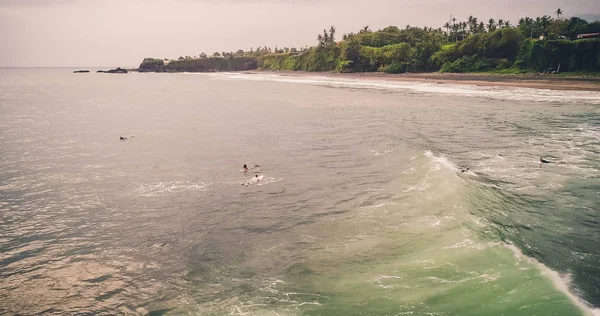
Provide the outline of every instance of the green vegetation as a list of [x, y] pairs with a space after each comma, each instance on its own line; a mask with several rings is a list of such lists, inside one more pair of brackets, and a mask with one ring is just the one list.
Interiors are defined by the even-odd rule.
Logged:
[[560, 67], [560, 71], [564, 72], [569, 71], [581, 71], [600, 70], [600, 39], [583, 39], [574, 41], [566, 40], [558, 40], [538, 41], [527, 39], [522, 42], [515, 65], [519, 68], [526, 69], [535, 69], [540, 70], [548, 68], [553, 68]]
[[589, 74], [600, 73], [600, 38], [580, 35], [588, 33], [600, 33], [600, 21], [590, 23], [578, 17], [563, 19], [563, 11], [559, 9], [554, 12], [556, 19], [546, 15], [537, 18], [523, 17], [515, 27], [508, 21], [491, 18], [485, 23], [470, 15], [466, 21], [457, 21], [454, 17], [440, 28], [406, 26], [403, 30], [393, 25], [374, 32], [367, 25], [355, 33], [343, 34], [341, 41], [336, 41], [336, 30], [333, 26], [317, 36], [317, 45], [313, 47], [273, 49], [269, 47], [258, 47], [249, 51], [239, 50], [235, 52], [216, 52], [209, 57], [204, 52], [195, 57], [180, 57], [176, 60], [146, 58], [139, 68], [144, 71], [212, 71], [253, 69], [303, 71], [368, 72], [402, 73], [409, 72], [482, 72], [500, 74], [516, 74], [537, 72], [554, 73], [572, 72]]
[[262, 69], [281, 70], [326, 71], [352, 72], [379, 71], [394, 73], [410, 71], [434, 71], [440, 68], [430, 61], [433, 54], [441, 49], [442, 45], [446, 43], [446, 36], [441, 30], [425, 29], [411, 27], [401, 30], [396, 27], [388, 27], [375, 33], [366, 26], [357, 33], [344, 34], [344, 41], [335, 42], [335, 29], [333, 26], [328, 33], [325, 29], [324, 34], [318, 36], [319, 45], [298, 53], [277, 53], [261, 55], [259, 59], [259, 65]]
[[138, 70], [141, 72], [204, 72], [227, 71], [239, 71], [257, 69], [257, 62], [256, 58], [250, 57], [236, 57], [232, 56], [229, 58], [214, 57], [199, 59], [190, 58], [188, 59], [183, 58], [176, 61], [172, 60], [167, 63], [161, 59], [145, 58]]

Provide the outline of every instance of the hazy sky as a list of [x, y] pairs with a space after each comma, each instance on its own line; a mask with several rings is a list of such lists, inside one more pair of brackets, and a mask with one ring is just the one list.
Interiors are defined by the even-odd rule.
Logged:
[[211, 54], [216, 51], [234, 51], [258, 46], [299, 47], [316, 44], [316, 34], [334, 24], [340, 34], [357, 30], [367, 24], [374, 30], [390, 25], [403, 26], [407, 25], [440, 27], [452, 15], [462, 20], [471, 14], [486, 22], [490, 17], [507, 19], [515, 24], [520, 16], [552, 15], [560, 6], [566, 16], [586, 14], [600, 16], [599, 0], [452, 0], [187, 0], [0, 0], [0, 66], [19, 66], [128, 67], [137, 66], [144, 57], [176, 58], [183, 54], [193, 56], [204, 52]]

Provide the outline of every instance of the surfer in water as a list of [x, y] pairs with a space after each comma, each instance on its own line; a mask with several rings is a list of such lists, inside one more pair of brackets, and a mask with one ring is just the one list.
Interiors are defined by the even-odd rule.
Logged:
[[249, 180], [244, 181], [246, 182], [239, 183], [242, 185], [247, 187], [254, 183], [259, 183], [261, 181], [262, 177], [261, 175], [259, 178], [259, 175], [254, 175], [256, 176], [252, 178]]
[[249, 170], [246, 164], [243, 165], [243, 170], [245, 173]]
[[565, 164], [565, 162], [561, 161], [556, 162], [545, 159], [542, 157], [540, 157], [540, 168], [541, 168], [543, 164], [554, 164], [552, 163], [557, 164]]

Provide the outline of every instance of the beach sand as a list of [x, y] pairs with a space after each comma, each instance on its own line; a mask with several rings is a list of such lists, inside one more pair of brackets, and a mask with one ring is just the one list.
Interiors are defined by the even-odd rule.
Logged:
[[275, 72], [269, 71], [252, 71], [248, 73], [271, 73], [284, 76], [321, 76], [351, 79], [363, 79], [392, 81], [425, 82], [441, 84], [462, 84], [482, 86], [499, 86], [529, 88], [557, 90], [598, 91], [600, 91], [600, 78], [556, 77], [533, 75], [519, 75], [511, 76], [467, 74], [433, 73], [390, 74], [372, 72], [358, 73], [340, 73], [318, 72], [288, 71], [279, 71]]

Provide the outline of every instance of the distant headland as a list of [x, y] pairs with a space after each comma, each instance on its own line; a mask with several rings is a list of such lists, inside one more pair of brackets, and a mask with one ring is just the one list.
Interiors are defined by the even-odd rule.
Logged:
[[258, 58], [251, 56], [240, 56], [226, 55], [225, 58], [220, 56], [196, 58], [191, 58], [188, 56], [187, 58], [181, 57], [177, 60], [167, 60], [151, 58], [145, 58], [138, 68], [138, 72], [211, 72], [234, 71], [256, 70], [258, 66]]

